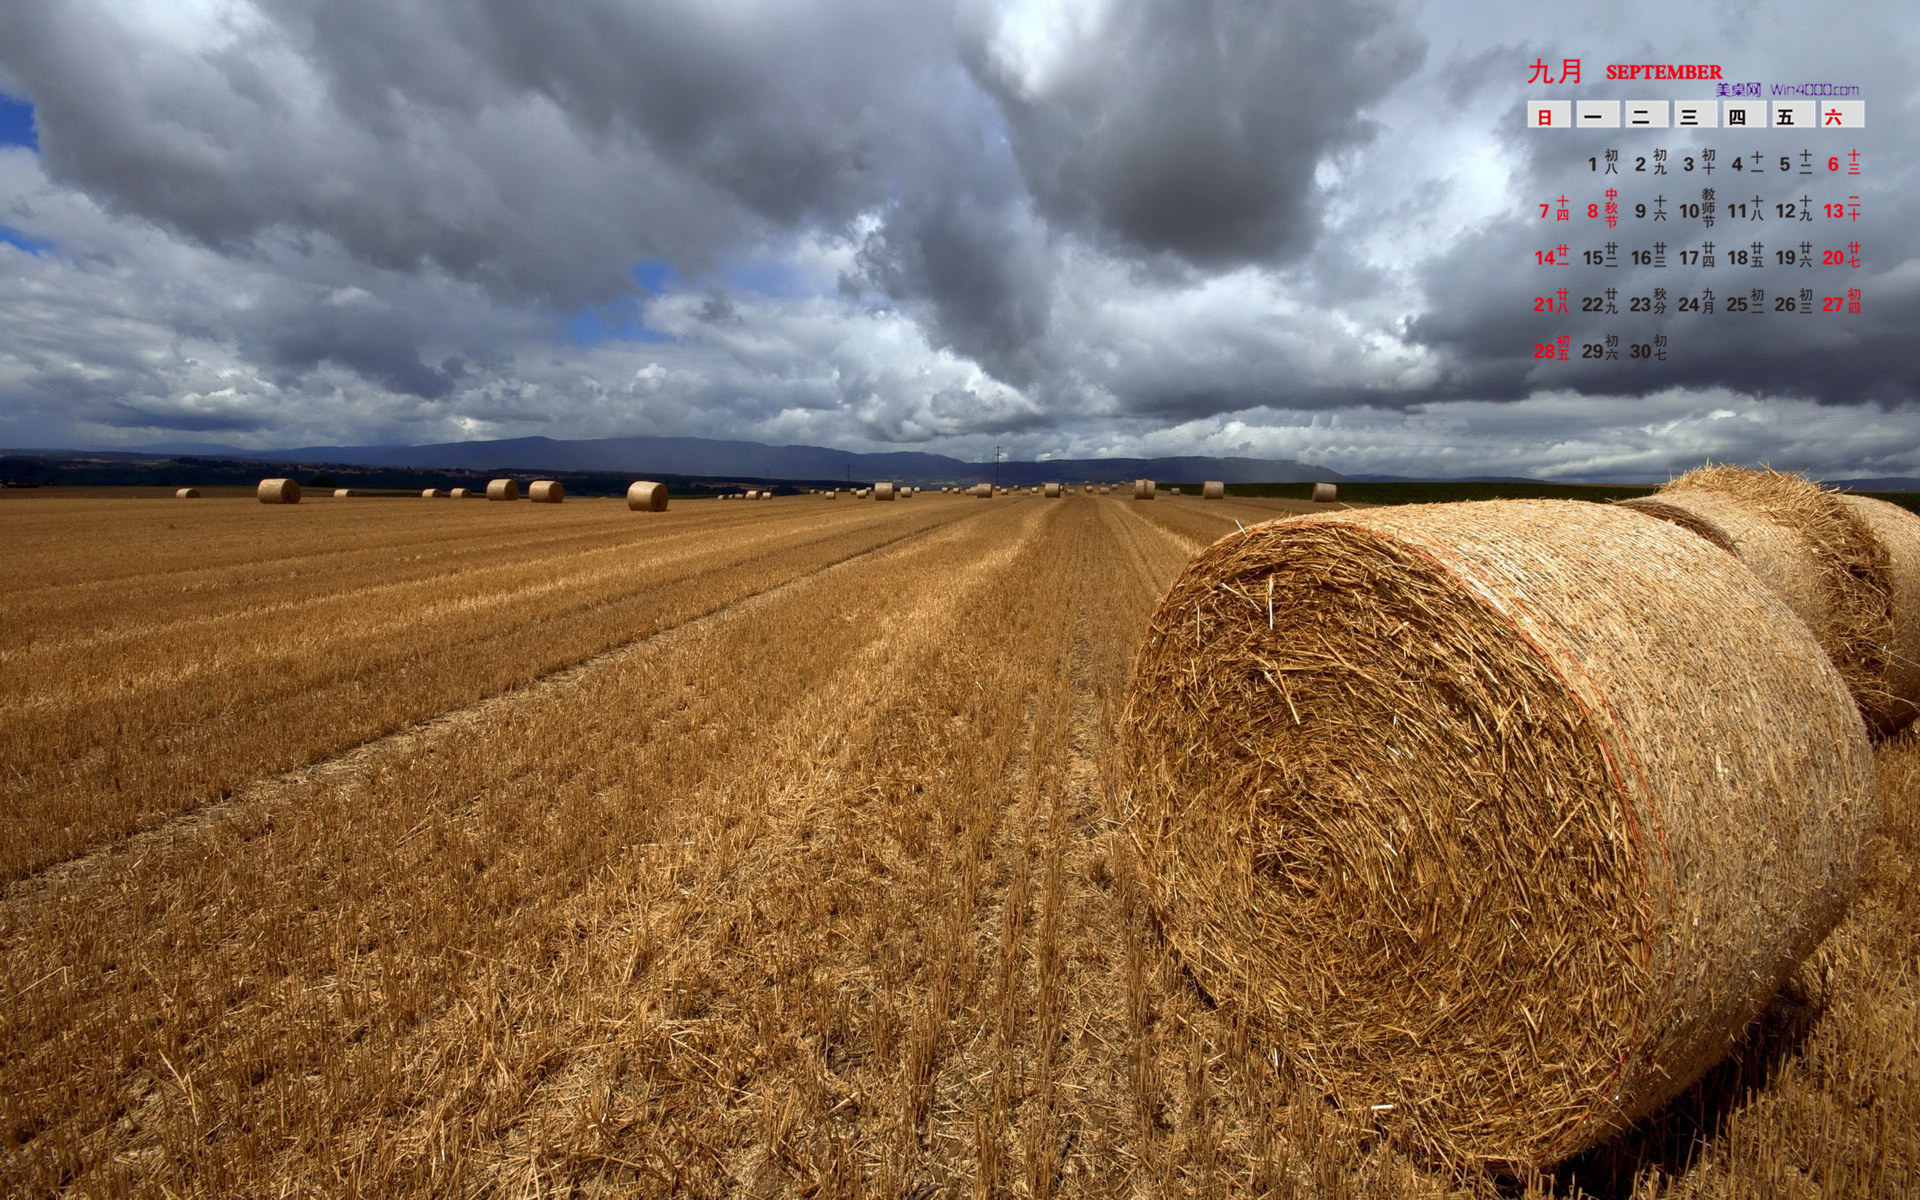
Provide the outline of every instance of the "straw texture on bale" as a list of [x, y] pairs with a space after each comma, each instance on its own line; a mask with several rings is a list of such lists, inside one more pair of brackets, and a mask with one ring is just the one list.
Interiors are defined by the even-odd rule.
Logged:
[[184, 487], [176, 490], [175, 497], [183, 499], [194, 498], [203, 498], [199, 489], [191, 487]]
[[1321, 482], [1314, 484], [1312, 492], [1312, 501], [1316, 503], [1331, 503], [1337, 501], [1337, 484]]
[[642, 480], [631, 483], [626, 492], [626, 504], [630, 511], [643, 512], [657, 512], [664, 511], [668, 508], [669, 497], [667, 485], [660, 482]]
[[1151, 500], [1155, 498], [1155, 481], [1147, 479], [1138, 479], [1133, 486], [1133, 499], [1138, 500]]
[[1061, 484], [1053, 482], [1049, 482], [1044, 485], [1044, 495], [1051, 498], [1061, 497], [1063, 494], [1063, 489]]
[[872, 490], [872, 497], [878, 501], [891, 501], [895, 499], [896, 490], [894, 485], [889, 482], [880, 482], [873, 485]]
[[1838, 920], [1860, 875], [1876, 817], [1867, 736], [1841, 680], [1802, 624], [1737, 561], [1682, 530], [1607, 506], [1574, 501], [1501, 501], [1327, 513], [1265, 523], [1222, 538], [1192, 562], [1157, 608], [1135, 665], [1121, 730], [1120, 805], [1161, 930], [1210, 996], [1247, 1014], [1252, 1032], [1298, 1076], [1420, 1156], [1460, 1167], [1541, 1168], [1598, 1142], [1682, 1091], [1725, 1054], [1796, 964]]
[[1861, 517], [1835, 494], [1797, 475], [1732, 466], [1709, 466], [1685, 473], [1660, 489], [1651, 500], [1626, 503], [1659, 518], [1675, 508], [1718, 527], [1736, 554], [1806, 622], [1839, 671], [1869, 724], [1881, 728], [1905, 707], [1891, 700], [1889, 648], [1895, 636], [1892, 588], [1887, 552]]
[[517, 481], [507, 478], [491, 480], [486, 489], [487, 499], [494, 501], [518, 501], [520, 494]]
[[1920, 517], [1903, 507], [1870, 497], [1842, 494], [1838, 498], [1871, 532], [1885, 556], [1892, 615], [1891, 636], [1881, 655], [1887, 664], [1884, 679], [1885, 699], [1864, 713], [1875, 731], [1884, 735], [1899, 731], [1920, 715]]
[[257, 497], [260, 502], [270, 504], [296, 504], [300, 502], [301, 490], [296, 481], [286, 478], [262, 479], [257, 488]]
[[1201, 495], [1203, 499], [1223, 499], [1225, 494], [1223, 481], [1205, 481], [1203, 486]]
[[537, 480], [530, 483], [528, 495], [530, 501], [536, 503], [562, 503], [565, 498], [564, 486], [561, 481], [547, 480]]

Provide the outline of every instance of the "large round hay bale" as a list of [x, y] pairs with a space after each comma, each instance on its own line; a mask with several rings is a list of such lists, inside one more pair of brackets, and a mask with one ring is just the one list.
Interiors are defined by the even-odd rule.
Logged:
[[487, 499], [494, 501], [517, 501], [520, 495], [518, 483], [514, 480], [509, 478], [492, 479], [487, 486], [486, 493]]
[[337, 488], [332, 491], [332, 498], [350, 498], [353, 494], [352, 490], [347, 488]]
[[199, 489], [191, 487], [183, 487], [176, 490], [175, 494], [175, 498], [185, 499], [196, 498], [202, 498], [202, 494]]
[[450, 498], [459, 499], [474, 498], [474, 490], [464, 487], [455, 487], [450, 490], [449, 494]]
[[1063, 488], [1061, 484], [1056, 482], [1049, 482], [1044, 485], [1044, 496], [1051, 498], [1060, 498], [1063, 494]]
[[878, 482], [872, 486], [872, 496], [877, 501], [891, 501], [895, 499], [896, 493], [895, 485], [890, 482]]
[[1717, 527], [1723, 537], [1707, 539], [1729, 547], [1807, 623], [1849, 687], [1868, 722], [1878, 728], [1897, 718], [1902, 706], [1890, 703], [1889, 673], [1894, 665], [1888, 651], [1895, 638], [1893, 594], [1887, 553], [1863, 519], [1836, 494], [1794, 474], [1729, 466], [1708, 466], [1681, 475], [1647, 500], [1627, 502], [1627, 506], [1670, 521], [1678, 509], [1693, 519], [1684, 525], [1698, 532], [1702, 523]]
[[431, 487], [422, 490], [420, 494], [422, 498], [449, 498], [446, 490]]
[[1891, 634], [1881, 656], [1886, 665], [1881, 701], [1862, 710], [1877, 733], [1890, 734], [1908, 725], [1920, 712], [1920, 517], [1903, 507], [1870, 497], [1842, 494], [1838, 498], [1870, 531], [1883, 551], [1892, 611]]
[[629, 485], [626, 494], [626, 503], [630, 511], [651, 512], [667, 511], [669, 501], [668, 488], [664, 483], [651, 481], [637, 481]]
[[1316, 503], [1332, 503], [1337, 501], [1338, 488], [1336, 484], [1323, 482], [1318, 482], [1313, 485], [1311, 500]]
[[1203, 486], [1201, 495], [1203, 499], [1221, 499], [1225, 497], [1224, 485], [1223, 481], [1205, 481]]
[[991, 498], [993, 494], [993, 490], [992, 485], [985, 483], [980, 483], [972, 486], [969, 490], [969, 494], [978, 498]]
[[536, 503], [562, 503], [566, 497], [562, 481], [548, 480], [535, 480], [530, 485], [528, 495], [530, 501]]
[[1155, 498], [1155, 481], [1147, 479], [1139, 479], [1134, 482], [1133, 489], [1133, 499], [1138, 500], [1151, 500]]
[[1120, 803], [1159, 925], [1200, 984], [1303, 1078], [1426, 1159], [1503, 1169], [1541, 1168], [1599, 1141], [1678, 1094], [1723, 1056], [1797, 963], [1838, 920], [1862, 870], [1876, 815], [1867, 734], [1839, 676], [1803, 625], [1735, 559], [1679, 529], [1606, 506], [1574, 501], [1506, 501], [1331, 512], [1261, 524], [1221, 539], [1193, 561], [1159, 605], [1136, 661], [1123, 722]]
[[262, 479], [257, 488], [257, 497], [261, 503], [272, 504], [296, 504], [300, 502], [301, 490], [297, 482], [287, 478]]

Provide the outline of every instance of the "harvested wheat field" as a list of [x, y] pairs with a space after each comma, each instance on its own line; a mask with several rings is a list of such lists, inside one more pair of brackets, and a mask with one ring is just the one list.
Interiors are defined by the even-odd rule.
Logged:
[[1502, 1178], [1436, 1166], [1386, 1115], [1328, 1092], [1243, 1004], [1219, 1003], [1170, 943], [1128, 835], [1115, 736], [1147, 619], [1189, 562], [1224, 533], [1324, 504], [1233, 498], [1202, 504], [812, 505], [745, 507], [687, 501], [638, 521], [618, 498], [551, 505], [272, 505], [214, 494], [194, 505], [106, 499], [9, 501], [0, 530], [11, 571], [0, 581], [0, 874], [0, 1193], [29, 1195], [316, 1196], [1900, 1196], [1920, 1185], [1920, 743], [1908, 732], [1876, 746], [1878, 835], [1861, 850], [1861, 894], [1728, 1058], [1646, 1121], [1540, 1176]]

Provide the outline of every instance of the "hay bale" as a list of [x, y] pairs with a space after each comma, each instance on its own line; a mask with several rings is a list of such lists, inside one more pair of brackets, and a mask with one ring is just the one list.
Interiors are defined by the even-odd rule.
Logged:
[[1709, 466], [1689, 472], [1666, 484], [1651, 500], [1625, 504], [1659, 518], [1678, 508], [1693, 517], [1692, 530], [1702, 522], [1718, 527], [1726, 544], [1807, 623], [1848, 686], [1867, 721], [1878, 728], [1898, 717], [1901, 706], [1890, 704], [1889, 672], [1893, 666], [1888, 650], [1895, 638], [1892, 586], [1886, 552], [1862, 518], [1835, 494], [1797, 475], [1731, 466]]
[[551, 503], [556, 504], [564, 502], [565, 494], [563, 485], [560, 481], [548, 480], [535, 480], [530, 485], [528, 495], [529, 500], [534, 503]]
[[490, 480], [486, 490], [487, 499], [491, 501], [517, 501], [520, 496], [519, 487], [515, 480], [508, 478]]
[[1200, 495], [1204, 499], [1221, 499], [1225, 497], [1224, 485], [1223, 481], [1205, 481]]
[[1332, 483], [1318, 482], [1313, 485], [1311, 498], [1313, 503], [1332, 503], [1337, 501], [1337, 485]]
[[669, 501], [668, 488], [664, 483], [651, 481], [634, 481], [626, 491], [626, 504], [630, 511], [643, 512], [657, 512], [666, 511]]
[[838, 489], [825, 491], [824, 495], [826, 499], [831, 500], [837, 499], [838, 493]]
[[1863, 714], [1875, 732], [1887, 736], [1907, 726], [1920, 712], [1920, 517], [1903, 507], [1873, 498], [1842, 493], [1837, 498], [1865, 525], [1883, 551], [1891, 605], [1892, 625], [1889, 641], [1882, 647], [1881, 659], [1887, 664], [1882, 685], [1885, 692], [1874, 705], [1863, 705]]
[[1044, 485], [1044, 496], [1051, 498], [1059, 498], [1064, 494], [1062, 485], [1054, 482], [1049, 482]]
[[350, 498], [353, 494], [352, 489], [344, 488], [337, 488], [332, 491], [332, 498]]
[[298, 482], [287, 478], [262, 479], [257, 488], [257, 497], [261, 503], [272, 504], [296, 504], [300, 502], [301, 492]]
[[175, 498], [185, 499], [198, 498], [202, 498], [202, 494], [199, 489], [191, 487], [183, 487], [176, 490], [175, 494]]
[[985, 483], [980, 483], [972, 486], [969, 490], [969, 494], [978, 498], [991, 498], [993, 494], [993, 490], [992, 485]]
[[457, 487], [450, 490], [449, 495], [453, 499], [460, 499], [473, 498], [475, 494], [473, 490], [465, 487]]
[[893, 501], [896, 493], [895, 485], [890, 482], [878, 482], [872, 486], [872, 496], [877, 501]]
[[422, 490], [420, 494], [421, 498], [426, 498], [430, 499], [439, 498], [449, 498], [446, 490], [431, 487]]
[[1133, 486], [1133, 499], [1138, 500], [1151, 500], [1155, 498], [1155, 482], [1147, 479], [1137, 479]]
[[1607, 506], [1574, 501], [1502, 501], [1333, 512], [1270, 522], [1222, 538], [1192, 562], [1158, 607], [1135, 665], [1122, 724], [1120, 806], [1139, 854], [1150, 903], [1171, 944], [1212, 998], [1244, 1012], [1261, 1044], [1290, 1060], [1287, 1068], [1422, 1157], [1460, 1166], [1541, 1168], [1598, 1142], [1682, 1091], [1727, 1052], [1796, 964], [1838, 920], [1861, 874], [1876, 818], [1869, 744], [1842, 681], [1803, 625], [1736, 560], [1684, 531]]

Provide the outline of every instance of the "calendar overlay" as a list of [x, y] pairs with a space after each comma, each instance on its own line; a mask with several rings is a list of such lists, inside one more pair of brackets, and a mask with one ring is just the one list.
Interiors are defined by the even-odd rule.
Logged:
[[[1542, 234], [1531, 255], [1538, 282], [1527, 299], [1534, 314], [1624, 318], [1620, 331], [1576, 336], [1538, 326], [1530, 348], [1534, 360], [1667, 361], [1691, 323], [1713, 320], [1844, 320], [1863, 311], [1860, 181], [1866, 165], [1858, 140], [1867, 118], [1859, 87], [1828, 84], [1772, 85], [1773, 99], [1763, 99], [1759, 82], [1726, 82], [1718, 64], [1610, 64], [1609, 80], [1688, 80], [1713, 98], [1641, 100], [1528, 99], [1524, 110], [1528, 128], [1553, 137], [1561, 130], [1610, 130], [1609, 142], [1583, 161], [1579, 179], [1563, 190], [1532, 198], [1527, 216]], [[1581, 60], [1564, 59], [1557, 79], [1544, 61], [1535, 60], [1531, 83], [1579, 83]], [[1626, 268], [1634, 278], [1625, 288], [1606, 273]]]

